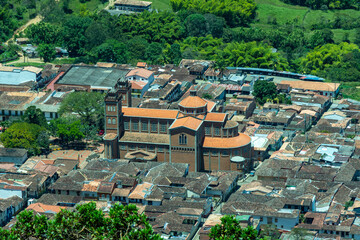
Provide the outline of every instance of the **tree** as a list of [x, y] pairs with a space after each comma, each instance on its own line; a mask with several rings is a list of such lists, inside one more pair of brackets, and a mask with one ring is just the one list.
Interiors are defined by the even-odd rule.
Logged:
[[206, 20], [207, 28], [208, 30], [214, 38], [221, 38], [223, 35], [225, 25], [225, 21], [224, 18], [215, 16], [216, 15], [210, 14], [205, 14], [204, 16]]
[[25, 31], [27, 37], [35, 44], [60, 44], [61, 42], [61, 28], [55, 25], [41, 21], [40, 23], [30, 25]]
[[175, 64], [179, 64], [180, 60], [181, 62], [182, 56], [180, 46], [179, 44], [175, 43], [171, 45], [169, 50], [168, 50], [166, 55], [170, 63]]
[[200, 14], [192, 14], [186, 18], [184, 23], [186, 30], [188, 36], [198, 37], [202, 37], [206, 36], [208, 32], [207, 29], [207, 24], [206, 20], [204, 16]]
[[144, 59], [145, 55], [145, 52], [149, 44], [146, 39], [145, 39], [141, 37], [135, 37], [128, 41], [127, 46], [131, 56], [131, 59], [138, 60]]
[[[35, 155], [40, 154], [42, 147], [47, 147], [43, 142], [39, 145], [38, 137], [47, 129], [38, 125], [24, 122], [18, 122], [12, 124], [5, 132], [0, 135], [0, 139], [3, 144], [6, 148], [24, 148], [28, 151], [29, 155]], [[44, 136], [40, 137], [44, 139]]]
[[264, 80], [259, 80], [255, 82], [254, 86], [254, 90], [253, 94], [255, 97], [258, 103], [262, 105], [263, 104], [269, 99], [271, 100], [275, 98], [277, 95], [277, 90], [275, 85], [273, 82], [269, 82]]
[[68, 51], [70, 56], [74, 56], [83, 55], [85, 52], [85, 47], [88, 40], [87, 39], [85, 35], [85, 32], [92, 22], [92, 19], [91, 19], [87, 17], [71, 17], [64, 23], [63, 28], [63, 36], [64, 44]]
[[146, 60], [150, 63], [148, 64], [159, 64], [161, 60], [162, 50], [162, 46], [160, 43], [154, 42], [150, 44], [149, 45], [146, 50], [145, 55]]
[[174, 11], [185, 10], [193, 10], [200, 13], [210, 13], [225, 19], [228, 25], [232, 27], [237, 26], [246, 26], [255, 16], [256, 4], [254, 0], [221, 0], [223, 1], [215, 0], [170, 0], [170, 5]]
[[55, 215], [53, 219], [47, 219], [44, 215], [40, 216], [30, 211], [25, 210], [18, 215], [16, 224], [9, 230], [0, 230], [0, 239], [7, 239], [11, 240], [20, 239], [45, 239], [49, 240], [82, 239], [90, 239], [141, 240], [145, 239], [154, 240], [161, 240], [160, 236], [154, 233], [144, 214], [138, 214], [136, 206], [131, 204], [127, 206], [116, 204], [111, 207], [108, 218], [102, 211], [97, 209], [95, 203], [91, 202], [83, 205], [78, 205], [74, 211], [68, 210], [63, 210]]
[[257, 239], [257, 231], [250, 226], [246, 228], [242, 229], [240, 223], [235, 217], [230, 215], [225, 215], [221, 220], [221, 224], [218, 224], [211, 228], [211, 231], [209, 235], [210, 239], [219, 240], [235, 240], [239, 239], [248, 240], [253, 240]]
[[75, 141], [79, 141], [83, 139], [84, 135], [80, 129], [82, 126], [80, 121], [78, 120], [79, 121], [75, 121], [70, 124], [62, 124], [64, 123], [57, 124], [57, 132], [56, 130], [57, 135], [60, 139], [60, 141], [67, 145], [71, 142]]
[[333, 41], [334, 36], [333, 32], [329, 29], [321, 29], [323, 30], [318, 30], [313, 33], [310, 38], [309, 43], [311, 48], [315, 48], [315, 47], [324, 45], [328, 43], [334, 43], [334, 39]]
[[74, 92], [69, 94], [68, 94], [62, 102], [60, 106], [59, 113], [60, 115], [76, 113], [79, 116], [82, 124], [93, 125], [99, 126], [104, 116], [104, 94], [97, 92]]
[[38, 53], [41, 58], [43, 58], [44, 62], [50, 62], [56, 58], [56, 53], [54, 45], [48, 44], [40, 44], [37, 49]]
[[36, 106], [31, 106], [27, 108], [22, 117], [22, 120], [25, 122], [32, 124], [36, 124], [43, 127], [47, 127], [47, 122], [44, 114], [40, 109], [35, 107]]

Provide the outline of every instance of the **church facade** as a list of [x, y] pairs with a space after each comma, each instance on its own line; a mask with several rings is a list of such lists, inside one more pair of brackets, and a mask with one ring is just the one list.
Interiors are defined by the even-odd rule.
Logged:
[[124, 158], [127, 153], [143, 150], [157, 155], [157, 162], [188, 163], [191, 171], [204, 171], [227, 170], [247, 172], [253, 167], [253, 150], [250, 137], [238, 131], [238, 122], [228, 120], [228, 114], [214, 112], [216, 103], [196, 96], [196, 91], [190, 91], [190, 95], [179, 103], [179, 110], [149, 109], [129, 107], [129, 90], [128, 86], [117, 85], [114, 89], [107, 93], [105, 100], [105, 134], [104, 138], [105, 152], [105, 158], [112, 159]]

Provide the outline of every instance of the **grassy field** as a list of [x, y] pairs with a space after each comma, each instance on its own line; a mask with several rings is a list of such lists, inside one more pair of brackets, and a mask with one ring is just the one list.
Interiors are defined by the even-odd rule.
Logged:
[[152, 0], [153, 3], [152, 6], [153, 9], [162, 10], [172, 10], [170, 4], [170, 0]]

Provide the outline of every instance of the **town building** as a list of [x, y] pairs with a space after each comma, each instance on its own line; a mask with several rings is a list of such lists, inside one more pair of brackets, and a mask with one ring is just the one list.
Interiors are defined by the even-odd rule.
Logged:
[[180, 110], [149, 109], [122, 107], [120, 90], [116, 88], [108, 92], [105, 98], [105, 119], [106, 123], [104, 140], [105, 144], [105, 157], [111, 159], [124, 158], [127, 153], [138, 150], [143, 150], [156, 153], [158, 161], [162, 162], [179, 163], [186, 163], [190, 165], [190, 171], [236, 170], [247, 172], [252, 168], [252, 150], [250, 137], [242, 133], [239, 133], [238, 127], [238, 123], [228, 119], [228, 114], [214, 112], [216, 103], [196, 96], [196, 91], [192, 90], [189, 96], [181, 101], [178, 105]]
[[133, 12], [142, 12], [146, 10], [150, 10], [152, 2], [143, 1], [131, 0], [116, 0], [114, 4], [116, 10], [130, 11]]

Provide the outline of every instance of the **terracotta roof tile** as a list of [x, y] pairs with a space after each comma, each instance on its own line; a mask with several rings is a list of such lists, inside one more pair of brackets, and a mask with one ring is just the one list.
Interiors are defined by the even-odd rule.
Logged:
[[57, 206], [53, 205], [48, 205], [40, 203], [36, 203], [29, 205], [27, 208], [27, 210], [32, 210], [39, 213], [44, 213], [48, 212], [57, 213], [61, 211], [61, 209], [66, 209], [66, 207]]
[[215, 102], [208, 100], [204, 99], [207, 103], [207, 111], [210, 112], [213, 110], [216, 104]]
[[183, 117], [185, 118], [176, 119], [173, 124], [168, 128], [171, 129], [172, 129], [180, 127], [185, 127], [193, 130], [197, 130], [202, 123], [204, 121], [195, 118], [193, 117]]
[[205, 100], [197, 96], [189, 96], [187, 97], [178, 104], [180, 105], [186, 108], [186, 107], [191, 108], [196, 108], [203, 107], [209, 103]]
[[301, 89], [317, 91], [335, 91], [339, 88], [340, 84], [338, 83], [319, 82], [307, 81], [287, 81], [285, 80], [280, 83], [281, 84], [286, 84], [290, 85], [291, 88]]
[[136, 81], [130, 80], [129, 82], [131, 83], [131, 87], [132, 89], [141, 90], [147, 85], [147, 82], [145, 81]]
[[124, 116], [138, 117], [151, 118], [170, 119], [174, 119], [177, 117], [178, 111], [176, 110], [156, 109], [135, 108], [131, 108], [123, 107], [123, 110]]
[[208, 113], [206, 116], [205, 121], [220, 122], [226, 121], [225, 120], [227, 116], [227, 114], [225, 113]]
[[251, 138], [248, 136], [242, 133], [241, 132], [238, 136], [230, 138], [207, 137], [205, 137], [205, 138], [203, 146], [205, 148], [236, 148], [244, 146], [251, 143]]
[[153, 72], [143, 68], [138, 68], [131, 70], [126, 76], [126, 77], [135, 76], [139, 76], [145, 78], [149, 78], [153, 73]]

